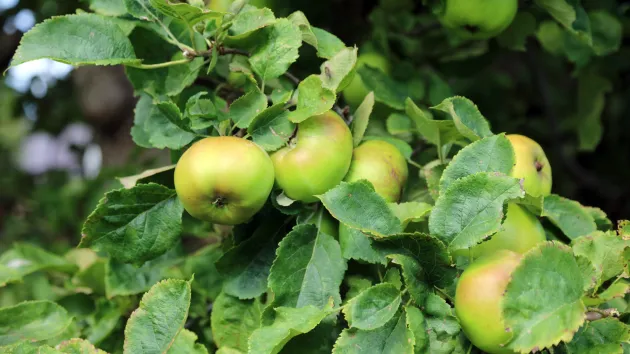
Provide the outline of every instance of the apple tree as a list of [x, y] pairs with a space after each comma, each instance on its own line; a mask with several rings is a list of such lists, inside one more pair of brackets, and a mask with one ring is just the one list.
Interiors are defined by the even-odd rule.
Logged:
[[[295, 11], [282, 18], [269, 8], [241, 1], [221, 2], [152, 0], [90, 1], [93, 10], [47, 19], [25, 34], [12, 62], [14, 66], [44, 57], [73, 65], [122, 65], [138, 99], [130, 135], [139, 147], [169, 150], [171, 164], [117, 179], [121, 186], [106, 193], [83, 225], [80, 243], [63, 257], [23, 242], [0, 255], [0, 290], [24, 283], [25, 298], [0, 308], [0, 351], [10, 353], [336, 353], [557, 353], [622, 353], [630, 350], [628, 261], [630, 229], [628, 221], [612, 222], [603, 211], [553, 193], [553, 169], [542, 146], [526, 136], [497, 131], [471, 99], [454, 94], [429, 64], [403, 79], [392, 74], [398, 69], [377, 46], [362, 50], [311, 24], [303, 12]], [[531, 10], [545, 15], [537, 34], [541, 42], [571, 59], [585, 60], [612, 52], [621, 40], [613, 16], [604, 12], [586, 13], [579, 1], [537, 0], [533, 2], [444, 0], [424, 2], [437, 26], [418, 36], [448, 38], [425, 51], [464, 46], [467, 59], [496, 40], [520, 48], [525, 37], [532, 35]], [[420, 21], [408, 1], [382, 1], [372, 15], [378, 38]], [[292, 69], [310, 54], [320, 67], [298, 77]], [[46, 297], [34, 274], [52, 277], [55, 285]], [[598, 137], [582, 132], [587, 142]], [[411, 44], [402, 51], [421, 50]], [[388, 11], [402, 16], [382, 17]]]

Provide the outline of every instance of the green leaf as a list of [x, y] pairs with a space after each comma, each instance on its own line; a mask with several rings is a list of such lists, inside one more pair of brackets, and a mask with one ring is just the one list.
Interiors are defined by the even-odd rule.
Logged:
[[404, 114], [398, 113], [391, 113], [387, 118], [386, 123], [386, 127], [389, 134], [394, 135], [400, 135], [409, 137], [413, 129], [412, 126], [412, 122], [410, 118]]
[[208, 354], [208, 350], [204, 345], [200, 343], [196, 343], [197, 339], [198, 339], [197, 334], [187, 329], [182, 329], [175, 339], [172, 345], [166, 353], [169, 354]]
[[425, 318], [421, 311], [417, 308], [412, 306], [405, 306], [405, 312], [406, 316], [407, 326], [413, 336], [414, 342], [414, 353], [418, 354], [423, 353], [425, 348], [428, 344], [428, 336], [425, 322]]
[[315, 75], [311, 75], [301, 82], [298, 87], [298, 98], [296, 110], [289, 113], [289, 120], [294, 123], [299, 123], [313, 116], [323, 114], [332, 108], [336, 100], [336, 95], [331, 89], [324, 87], [324, 84], [320, 76]]
[[288, 119], [290, 113], [284, 110], [284, 103], [278, 103], [261, 112], [250, 124], [248, 131], [252, 137], [253, 141], [264, 149], [269, 152], [274, 151], [282, 147], [290, 139], [296, 126]]
[[439, 184], [443, 173], [448, 166], [447, 164], [442, 164], [440, 160], [435, 160], [425, 165], [420, 171], [420, 174], [426, 181], [429, 192], [433, 200], [437, 200], [439, 196], [440, 192]]
[[581, 5], [579, 0], [535, 0], [536, 4], [544, 9], [557, 21], [569, 30], [580, 36], [585, 42], [590, 43], [591, 39], [590, 24], [588, 16]]
[[137, 184], [154, 182], [160, 184], [165, 184], [160, 182], [164, 182], [164, 179], [168, 179], [172, 181], [176, 165], [174, 163], [173, 165], [165, 166], [153, 169], [146, 170], [136, 175], [124, 177], [117, 177], [117, 179], [124, 188], [131, 188], [137, 185]]
[[489, 123], [479, 111], [476, 105], [468, 99], [460, 96], [456, 96], [445, 100], [437, 106], [431, 108], [431, 109], [444, 112], [452, 119], [457, 130], [465, 137], [472, 141], [493, 135], [490, 129]]
[[378, 237], [384, 237], [402, 232], [402, 226], [400, 221], [394, 214], [389, 207], [386, 201], [374, 191], [373, 187], [366, 181], [358, 181], [352, 183], [342, 182], [334, 188], [324, 194], [318, 197], [333, 217], [343, 223], [350, 227]]
[[371, 67], [369, 65], [365, 65], [360, 68], [357, 71], [366, 87], [369, 91], [373, 91], [375, 96], [376, 101], [383, 103], [388, 106], [400, 110], [405, 110], [405, 101], [409, 94], [407, 86], [405, 84], [395, 81], [386, 74], [379, 70]]
[[389, 203], [390, 208], [399, 219], [405, 227], [409, 222], [418, 222], [424, 219], [433, 207], [429, 204], [421, 202], [406, 202], [404, 203]]
[[352, 130], [354, 148], [355, 147], [359, 146], [363, 138], [368, 125], [370, 116], [372, 112], [374, 105], [374, 93], [370, 91], [366, 96], [362, 102], [354, 113], [354, 118], [352, 122]]
[[132, 303], [128, 302], [122, 305], [104, 298], [101, 298], [96, 301], [96, 311], [87, 318], [86, 321], [89, 325], [84, 334], [87, 340], [97, 345], [104, 341], [118, 327], [120, 320], [124, 314], [131, 309]]
[[[420, 264], [421, 270], [416, 276], [428, 284], [443, 288], [451, 286], [453, 281], [456, 277], [456, 269], [451, 266], [451, 261], [445, 245], [438, 239], [429, 235], [418, 233], [406, 233], [387, 237], [383, 239], [379, 239], [372, 243], [375, 248], [381, 253], [387, 254], [389, 258], [401, 260], [393, 255], [403, 255], [411, 257]], [[410, 265], [410, 269], [412, 268], [417, 269], [416, 265]]]
[[612, 83], [604, 77], [593, 73], [584, 73], [579, 76], [578, 81], [577, 116], [577, 126], [579, 142], [580, 142], [579, 149], [585, 151], [593, 151], [600, 142], [603, 135], [603, 127], [601, 121], [602, 115], [606, 102], [605, 95], [612, 90]]
[[352, 48], [348, 47], [341, 50], [331, 58], [323, 63], [320, 67], [321, 71], [320, 77], [324, 87], [334, 92], [338, 92], [342, 89], [347, 86], [354, 76], [354, 70], [357, 60], [357, 54], [358, 50], [356, 47]]
[[206, 129], [216, 124], [218, 118], [215, 106], [211, 99], [202, 97], [208, 94], [205, 92], [200, 92], [189, 98], [186, 103], [185, 114], [185, 118], [190, 119], [190, 128], [194, 130]]
[[163, 17], [160, 12], [159, 12], [150, 4], [150, 0], [123, 0], [128, 13], [133, 16], [139, 19], [149, 21], [154, 21], [157, 19], [162, 19]]
[[622, 353], [621, 344], [630, 342], [630, 328], [627, 324], [623, 323], [616, 319], [612, 318], [604, 318], [599, 320], [588, 322], [583, 326], [578, 331], [570, 342], [565, 344], [569, 354], [583, 354]]
[[598, 230], [603, 231], [608, 231], [613, 229], [613, 224], [611, 220], [607, 216], [605, 212], [599, 208], [593, 207], [583, 207], [593, 218], [597, 226]]
[[84, 13], [51, 18], [35, 26], [22, 37], [20, 44], [14, 56], [10, 66], [15, 66], [30, 61], [45, 58], [77, 66], [82, 65], [96, 65], [139, 64], [140, 60], [136, 58], [132, 45], [120, 27], [111, 19], [94, 14]]
[[401, 273], [399, 269], [395, 267], [389, 267], [383, 277], [382, 283], [389, 283], [395, 286], [399, 291], [402, 290], [403, 283]]
[[124, 353], [144, 353], [148, 354], [155, 353], [164, 353], [168, 351], [183, 327], [187, 317], [191, 298], [191, 281], [169, 279], [156, 284], [143, 296], [139, 306], [131, 315], [125, 327], [125, 338]]
[[405, 111], [410, 118], [416, 123], [416, 128], [423, 138], [430, 143], [439, 147], [443, 145], [449, 144], [463, 137], [455, 127], [455, 122], [451, 120], [434, 120], [428, 117], [426, 113], [415, 105], [411, 99], [407, 98], [405, 101]]
[[332, 34], [322, 29], [313, 26], [311, 28], [314, 34], [317, 39], [317, 54], [320, 58], [329, 59], [331, 58], [344, 48], [346, 48], [346, 45], [339, 38]]
[[165, 270], [175, 262], [176, 252], [172, 250], [157, 258], [150, 261], [146, 262], [140, 267], [110, 259], [106, 266], [105, 281], [105, 290], [107, 298], [111, 299], [116, 296], [123, 296], [139, 294], [148, 290], [159, 281], [163, 279]]
[[299, 27], [287, 19], [279, 19], [271, 26], [264, 29], [266, 38], [256, 49], [252, 54], [250, 58], [250, 62], [253, 70], [260, 76], [263, 82], [277, 77], [283, 74], [298, 57], [298, 50], [302, 42]]
[[3, 287], [8, 284], [11, 283], [20, 281], [22, 279], [22, 275], [17, 271], [2, 264], [0, 264], [0, 287]]
[[406, 289], [413, 300], [419, 305], [424, 304], [429, 290], [426, 280], [424, 278], [424, 271], [420, 265], [413, 257], [400, 254], [389, 255], [393, 262], [401, 267]]
[[101, 350], [97, 348], [92, 344], [84, 339], [78, 338], [74, 338], [63, 342], [56, 346], [55, 349], [63, 353], [72, 354], [107, 354], [106, 352]]
[[149, 95], [142, 95], [135, 108], [134, 125], [131, 132], [134, 142], [140, 146], [147, 148], [167, 148], [176, 150], [180, 149], [188, 144], [197, 136], [187, 128], [177, 107], [172, 102], [162, 102], [155, 105]]
[[171, 3], [170, 0], [149, 0], [151, 5], [159, 12], [167, 16], [181, 20], [192, 26], [202, 21], [214, 19], [219, 19], [223, 17], [223, 13], [200, 8], [186, 3]]
[[453, 158], [444, 171], [440, 180], [440, 190], [445, 191], [455, 181], [461, 178], [480, 172], [497, 172], [509, 176], [515, 164], [515, 154], [511, 143], [503, 134], [486, 137], [480, 140], [476, 141], [460, 150]]
[[90, 5], [89, 6], [90, 10], [99, 14], [109, 16], [119, 16], [124, 15], [127, 11], [124, 4], [123, 0], [89, 0]]
[[287, 17], [294, 23], [294, 24], [298, 26], [301, 32], [302, 36], [302, 41], [312, 46], [317, 49], [318, 47], [318, 42], [317, 37], [314, 32], [308, 20], [302, 11], [296, 11]]
[[187, 255], [182, 270], [185, 278], [190, 278], [195, 275], [195, 281], [192, 285], [193, 290], [206, 296], [211, 299], [215, 299], [221, 291], [224, 282], [224, 278], [217, 269], [215, 264], [223, 254], [223, 251], [219, 244], [212, 244], [199, 250], [195, 253], [191, 255]]
[[385, 265], [387, 262], [387, 252], [381, 252], [372, 245], [372, 240], [365, 234], [359, 230], [351, 228], [341, 223], [340, 226], [339, 237], [339, 241], [343, 256], [346, 259], [353, 259], [371, 263], [379, 263]]
[[406, 327], [406, 316], [403, 312], [402, 314], [395, 316], [383, 326], [374, 330], [365, 330], [352, 328], [344, 330], [338, 339], [333, 350], [333, 354], [375, 353], [384, 354], [409, 354], [413, 353], [413, 333]]
[[35, 272], [45, 270], [52, 270], [72, 273], [78, 271], [77, 266], [54, 254], [48, 252], [34, 245], [18, 243], [14, 243], [11, 249], [0, 255], [0, 287], [5, 285], [10, 282], [20, 281], [22, 277]]
[[325, 319], [312, 330], [307, 333], [303, 334], [291, 339], [284, 347], [280, 353], [283, 354], [291, 354], [295, 353], [306, 354], [330, 354], [333, 349], [334, 343], [342, 329], [337, 324]]
[[591, 234], [575, 239], [572, 243], [573, 253], [578, 256], [582, 256], [588, 259], [595, 268], [597, 276], [596, 288], [604, 282], [622, 273], [624, 269], [624, 251], [630, 247], [630, 241], [624, 239], [613, 232], [606, 233], [598, 231]]
[[279, 244], [269, 277], [269, 287], [275, 296], [273, 306], [303, 307], [311, 305], [323, 309], [332, 299], [335, 305], [339, 305], [341, 301], [339, 289], [346, 269], [346, 263], [342, 256], [339, 244], [332, 236], [319, 232], [315, 226], [310, 224], [303, 224], [295, 226]]
[[242, 39], [248, 36], [252, 33], [258, 30], [272, 25], [276, 22], [276, 18], [271, 10], [267, 8], [258, 9], [250, 6], [249, 8], [238, 13], [232, 22], [232, 24], [229, 29], [231, 39]]
[[213, 304], [211, 317], [212, 337], [218, 348], [224, 347], [228, 347], [239, 350], [244, 353], [248, 351], [248, 339], [253, 332], [261, 326], [261, 319], [262, 305], [258, 299], [250, 300], [240, 300], [225, 293], [221, 293], [217, 298]]
[[225, 278], [223, 291], [228, 294], [243, 299], [250, 299], [259, 296], [268, 289], [267, 280], [275, 256], [275, 252], [282, 227], [272, 220], [265, 222], [254, 231], [253, 235], [226, 252], [216, 263], [217, 268]]
[[237, 127], [242, 128], [248, 128], [249, 126], [256, 116], [260, 115], [267, 107], [267, 97], [259, 91], [253, 90], [235, 100], [230, 106], [230, 117]]
[[597, 231], [597, 227], [593, 218], [578, 202], [574, 201], [552, 194], [544, 198], [542, 216], [546, 217], [564, 233], [569, 239], [575, 239], [581, 236], [587, 235]]
[[329, 303], [323, 310], [314, 306], [307, 306], [298, 308], [282, 307], [275, 308], [276, 315], [272, 325], [262, 327], [254, 331], [249, 339], [249, 347], [248, 354], [277, 354], [291, 338], [309, 332], [315, 328], [326, 316], [332, 312], [332, 303]]
[[27, 301], [11, 307], [0, 308], [0, 346], [8, 345], [23, 341], [38, 341], [52, 338], [64, 332], [71, 323], [73, 319], [64, 308], [57, 304], [49, 301]]
[[584, 293], [586, 279], [583, 278], [578, 264], [569, 247], [556, 242], [546, 242], [526, 254], [512, 274], [503, 302], [503, 312], [505, 320], [505, 326], [514, 334], [507, 347], [518, 352], [526, 352], [550, 347], [557, 344], [561, 341], [569, 341], [585, 319], [585, 307], [581, 299]]
[[183, 207], [177, 198], [174, 190], [155, 184], [143, 184], [130, 189], [115, 190], [106, 194], [93, 213], [89, 216], [82, 229], [82, 237], [79, 247], [89, 247], [107, 252], [115, 259], [125, 262], [141, 264], [163, 254], [177, 242], [181, 232]]
[[498, 43], [503, 47], [513, 50], [522, 52], [526, 51], [526, 47], [525, 47], [528, 37], [533, 36], [535, 34], [537, 27], [536, 19], [530, 12], [519, 12], [514, 19], [509, 27], [500, 34], [497, 38]]
[[623, 36], [623, 26], [620, 20], [608, 12], [603, 10], [588, 13], [591, 24], [593, 42], [592, 47], [595, 54], [599, 56], [603, 56], [611, 54], [618, 51], [621, 45]]
[[383, 326], [395, 316], [400, 306], [401, 302], [400, 290], [392, 284], [386, 283], [382, 283], [369, 288], [350, 300], [343, 310], [346, 319], [350, 327], [365, 330], [372, 330]]
[[[185, 64], [175, 65], [162, 68], [146, 69], [126, 67], [126, 74], [133, 86], [136, 93], [146, 92], [155, 97], [168, 96], [175, 96], [179, 94], [187, 87], [193, 84], [204, 64], [204, 58], [196, 58]], [[155, 31], [145, 26], [137, 26], [129, 37], [134, 48], [136, 55], [143, 60], [143, 64], [155, 64], [184, 59], [183, 53], [176, 47], [169, 43]], [[197, 47], [205, 46], [204, 38], [195, 37], [195, 43]]]
[[470, 248], [488, 237], [499, 231], [504, 215], [504, 203], [510, 200], [524, 197], [525, 194], [517, 178], [481, 172], [457, 180], [451, 183], [450, 187], [441, 193], [431, 213], [429, 220], [429, 229], [431, 234], [441, 240], [447, 245], [450, 252]]

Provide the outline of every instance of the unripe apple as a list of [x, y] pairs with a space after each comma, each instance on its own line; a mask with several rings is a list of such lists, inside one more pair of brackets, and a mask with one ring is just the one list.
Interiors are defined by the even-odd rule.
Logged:
[[533, 140], [523, 135], [512, 134], [506, 136], [511, 142], [515, 152], [516, 162], [511, 175], [514, 177], [524, 179], [524, 188], [527, 193], [533, 196], [546, 196], [551, 193], [552, 183], [552, 171], [548, 160], [541, 146]]
[[369, 140], [364, 142], [354, 150], [352, 161], [349, 171], [344, 180], [348, 182], [352, 182], [364, 179], [372, 183], [377, 193], [389, 202], [398, 202], [401, 196], [408, 177], [408, 168], [406, 159], [395, 146], [387, 142], [379, 140]]
[[[355, 75], [351, 82], [342, 91], [346, 102], [351, 108], [356, 109], [362, 102], [365, 97], [369, 92], [368, 88], [364, 84], [359, 74], [355, 74]], [[365, 65], [379, 70], [384, 73], [389, 75], [391, 70], [389, 62], [385, 56], [375, 52], [366, 52], [358, 56], [356, 66], [357, 70]]]
[[490, 255], [480, 258], [469, 266], [461, 275], [457, 285], [455, 297], [455, 311], [465, 335], [477, 347], [490, 354], [509, 354], [515, 352], [502, 346], [511, 339], [511, 333], [506, 331], [502, 309], [503, 297], [513, 272], [521, 260], [521, 255], [507, 250], [502, 250]]
[[443, 25], [454, 30], [463, 36], [471, 38], [484, 39], [492, 37], [497, 35], [506, 29], [512, 22], [517, 12], [518, 6], [518, 0], [446, 0], [442, 11], [439, 18]]
[[538, 219], [524, 208], [518, 204], [510, 203], [507, 208], [507, 214], [500, 231], [493, 235], [490, 239], [479, 244], [468, 250], [455, 251], [453, 255], [470, 256], [474, 259], [495, 253], [500, 250], [509, 250], [521, 254], [525, 253], [540, 243], [546, 241], [546, 237], [544, 229]]
[[352, 157], [353, 142], [351, 133], [347, 125], [339, 115], [331, 110], [323, 114], [311, 117], [298, 124], [296, 136], [289, 142], [288, 146], [282, 148], [271, 155], [275, 171], [276, 181], [279, 186], [289, 198], [309, 203], [317, 201], [316, 195], [323, 194], [340, 183], [348, 171]]
[[234, 137], [209, 137], [195, 143], [184, 153], [178, 162], [175, 171], [175, 188], [178, 196], [188, 213], [196, 218], [218, 224], [233, 225], [245, 222], [258, 212], [264, 205], [273, 187], [274, 181], [274, 169], [271, 159], [265, 151], [253, 142], [245, 139]]

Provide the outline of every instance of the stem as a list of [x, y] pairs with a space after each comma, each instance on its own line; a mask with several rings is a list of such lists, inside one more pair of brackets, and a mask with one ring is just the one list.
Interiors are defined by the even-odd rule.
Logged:
[[407, 162], [412, 165], [420, 169], [422, 169], [422, 166], [414, 161], [410, 159], [408, 159]]
[[285, 72], [284, 75], [285, 76], [289, 79], [297, 86], [301, 82], [299, 78], [296, 77], [296, 76], [289, 72]]
[[140, 69], [157, 69], [172, 66], [180, 65], [189, 63], [192, 59], [182, 59], [180, 60], [172, 61], [155, 64], [134, 64], [128, 65], [128, 66]]

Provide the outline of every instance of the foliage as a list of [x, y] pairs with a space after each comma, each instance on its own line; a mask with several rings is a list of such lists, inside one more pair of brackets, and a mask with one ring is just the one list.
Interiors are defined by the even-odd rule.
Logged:
[[[121, 179], [122, 188], [109, 190], [85, 218], [78, 248], [60, 255], [33, 244], [17, 243], [0, 255], [0, 352], [211, 353], [322, 353], [461, 353], [472, 350], [454, 314], [452, 299], [458, 276], [469, 262], [452, 256], [492, 237], [501, 229], [507, 203], [519, 203], [544, 221], [550, 240], [527, 252], [511, 278], [501, 306], [507, 330], [514, 335], [504, 346], [514, 351], [617, 352], [629, 344], [627, 293], [629, 247], [627, 222], [620, 222], [617, 231], [603, 211], [555, 194], [538, 198], [526, 194], [519, 179], [510, 176], [516, 156], [509, 140], [485, 118], [501, 110], [502, 102], [487, 111], [467, 97], [453, 95], [462, 82], [451, 85], [437, 67], [483, 60], [497, 43], [503, 50], [528, 51], [527, 38], [535, 38], [547, 53], [532, 56], [539, 61], [553, 54], [571, 63], [580, 86], [575, 116], [579, 123], [567, 128], [584, 150], [595, 149], [602, 137], [603, 103], [612, 87], [607, 74], [595, 70], [621, 51], [622, 24], [617, 15], [602, 8], [588, 9], [578, 1], [537, 0], [521, 9], [515, 22], [494, 41], [464, 39], [444, 29], [427, 13], [413, 13], [413, 1], [382, 1], [369, 16], [374, 24], [373, 43], [387, 54], [422, 59], [422, 68], [403, 62], [391, 76], [368, 65], [357, 69], [359, 49], [345, 44], [332, 33], [311, 25], [302, 11], [283, 14], [239, 0], [223, 11], [211, 10], [201, 1], [126, 0], [114, 1], [91, 0], [90, 10], [48, 19], [24, 35], [11, 65], [46, 58], [74, 65], [122, 65], [138, 99], [131, 134], [138, 147], [170, 150], [172, 163]], [[293, 201], [276, 189], [267, 205], [247, 223], [230, 228], [196, 220], [185, 212], [172, 185], [173, 165], [194, 142], [209, 136], [235, 136], [251, 140], [269, 153], [292, 144], [297, 124], [333, 108], [350, 124], [355, 147], [365, 140], [380, 139], [392, 143], [407, 158], [412, 172], [401, 203], [387, 203], [367, 181], [341, 182], [310, 204]], [[369, 92], [357, 110], [344, 109], [340, 94], [350, 81], [360, 78]], [[322, 219], [327, 212], [339, 223], [339, 236], [326, 233]], [[301, 214], [321, 215], [314, 223], [300, 223]], [[301, 70], [310, 60], [319, 69]], [[543, 103], [553, 116], [554, 101]], [[440, 2], [425, 1], [437, 11]], [[307, 72], [297, 77], [293, 69]]]

